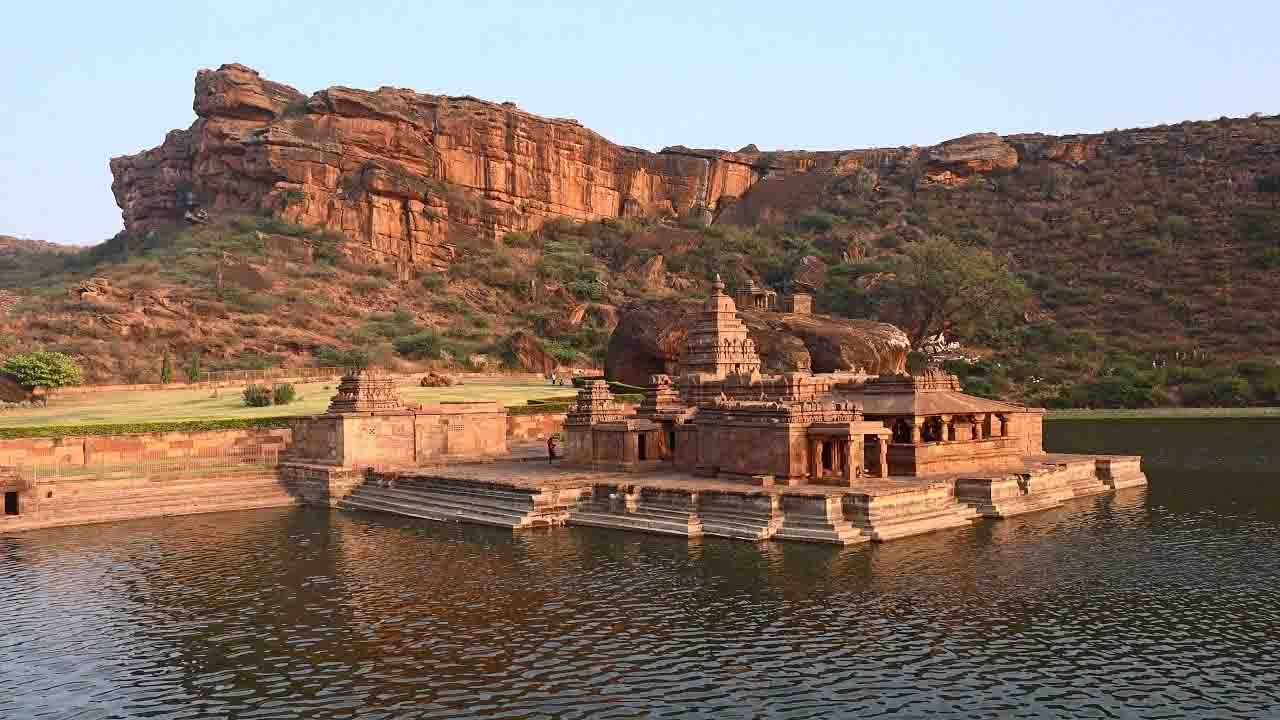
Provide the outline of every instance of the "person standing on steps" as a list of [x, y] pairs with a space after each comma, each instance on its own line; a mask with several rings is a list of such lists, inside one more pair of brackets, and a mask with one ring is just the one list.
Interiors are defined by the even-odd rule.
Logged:
[[553, 463], [556, 457], [558, 446], [558, 442], [556, 436], [553, 434], [548, 436], [547, 443], [548, 459], [549, 463]]

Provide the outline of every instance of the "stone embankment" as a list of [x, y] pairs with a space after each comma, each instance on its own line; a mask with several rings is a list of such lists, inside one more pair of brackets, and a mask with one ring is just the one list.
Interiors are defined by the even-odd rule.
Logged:
[[980, 518], [1003, 518], [1058, 507], [1070, 500], [1147, 484], [1136, 456], [1048, 455], [1028, 463], [1022, 471], [981, 477], [905, 478], [866, 480], [853, 487], [804, 486], [760, 487], [667, 473], [629, 473], [564, 469], [544, 464], [501, 462], [423, 470], [373, 473], [336, 504], [339, 508], [383, 512], [438, 521], [464, 522], [514, 529], [567, 524], [688, 537], [708, 536], [753, 541], [774, 539], [847, 545], [871, 541], [881, 542], [970, 524]]

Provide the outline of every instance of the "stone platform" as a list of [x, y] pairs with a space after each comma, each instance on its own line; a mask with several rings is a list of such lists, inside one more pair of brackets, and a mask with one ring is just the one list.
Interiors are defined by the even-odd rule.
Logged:
[[430, 520], [465, 522], [517, 529], [541, 526], [578, 525], [688, 537], [712, 536], [751, 541], [788, 540], [848, 545], [870, 541], [885, 541], [969, 524], [981, 517], [1000, 518], [1057, 507], [1069, 499], [1146, 484], [1137, 457], [1048, 455], [1029, 458], [1023, 470], [979, 477], [964, 476], [865, 478], [852, 487], [816, 485], [762, 487], [671, 472], [627, 472], [562, 468], [557, 464], [520, 459], [369, 474], [336, 504], [338, 508], [385, 512]]

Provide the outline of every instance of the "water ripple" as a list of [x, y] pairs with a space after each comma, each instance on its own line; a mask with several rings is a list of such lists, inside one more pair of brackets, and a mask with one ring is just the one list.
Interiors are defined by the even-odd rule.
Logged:
[[[1206, 479], [1205, 462], [1178, 465], [1186, 450], [1148, 465], [1152, 488], [1073, 502], [1058, 511], [856, 548], [679, 540], [581, 528], [521, 535], [387, 517], [284, 509], [60, 529], [0, 538], [0, 591], [8, 615], [0, 641], [0, 718], [625, 718], [644, 717], [1141, 718], [1251, 718], [1275, 716], [1280, 705], [1280, 489], [1275, 450], [1246, 436], [1209, 454], [1232, 468]], [[1183, 428], [1145, 432], [1163, 443]]]

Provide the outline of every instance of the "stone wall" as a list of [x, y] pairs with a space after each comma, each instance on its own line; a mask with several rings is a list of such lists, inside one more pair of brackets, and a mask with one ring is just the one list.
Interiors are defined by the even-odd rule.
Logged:
[[0, 466], [54, 465], [71, 466], [117, 465], [161, 458], [197, 457], [233, 452], [247, 454], [259, 451], [281, 452], [291, 444], [292, 432], [286, 428], [273, 429], [248, 429], [193, 432], [179, 432], [89, 437], [0, 439]]
[[538, 440], [545, 441], [548, 436], [555, 433], [562, 433], [564, 429], [565, 412], [553, 413], [508, 415], [506, 420], [508, 442], [514, 442], [533, 441]]
[[18, 513], [0, 515], [0, 534], [14, 531], [118, 521], [151, 517], [266, 508], [293, 505], [296, 501], [291, 489], [281, 482], [275, 467], [254, 465], [241, 468], [228, 467], [196, 473], [164, 473], [145, 468], [102, 472], [84, 467], [81, 471], [34, 479], [18, 474], [16, 484], [7, 480], [3, 491], [17, 493]]
[[505, 409], [496, 403], [459, 403], [446, 405], [425, 406], [416, 410], [301, 417], [293, 422], [294, 443], [289, 452], [291, 459], [305, 463], [357, 468], [371, 467], [390, 468], [440, 463], [450, 459], [494, 457], [507, 453], [508, 418]]

